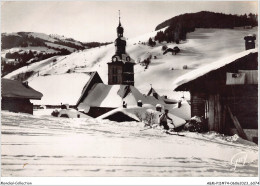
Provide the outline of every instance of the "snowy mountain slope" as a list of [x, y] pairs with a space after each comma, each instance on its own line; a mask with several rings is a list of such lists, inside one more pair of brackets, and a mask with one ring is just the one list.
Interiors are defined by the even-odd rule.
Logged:
[[29, 48], [35, 46], [39, 46], [37, 47], [43, 46], [47, 47], [48, 49], [48, 45], [46, 46], [46, 43], [50, 43], [55, 44], [53, 43], [59, 44], [59, 47], [52, 46], [54, 47], [52, 48], [62, 48], [67, 49], [67, 47], [75, 49], [82, 49], [86, 48], [83, 43], [80, 42], [73, 39], [64, 37], [65, 36], [53, 35], [48, 35], [43, 33], [29, 32], [19, 32], [17, 33], [4, 33], [1, 35], [3, 44], [2, 48], [3, 50], [10, 49], [16, 47], [23, 47], [25, 46]]
[[43, 40], [45, 40], [51, 42], [57, 41], [57, 40], [49, 35], [42, 33], [28, 33], [28, 36], [31, 36], [35, 38], [39, 38]]
[[1, 62], [2, 66], [1, 70], [2, 76], [4, 76], [13, 71], [29, 64], [44, 60], [51, 57], [59, 55], [59, 56], [63, 55], [67, 55], [79, 50], [83, 50], [84, 49], [97, 47], [109, 44], [110, 43], [88, 42], [84, 43], [75, 40], [71, 38], [65, 38], [67, 37], [52, 34], [48, 35], [43, 33], [27, 32], [19, 32], [15, 33], [1, 33], [1, 39], [2, 43], [1, 44], [2, 48], [1, 53]]
[[19, 32], [15, 33], [1, 33], [1, 62], [2, 66], [1, 71], [3, 76], [21, 67], [26, 66], [30, 63], [36, 62], [58, 55], [66, 55], [76, 51], [89, 48], [82, 43], [71, 38], [67, 38], [63, 36], [53, 35], [48, 35], [43, 33], [27, 32]]
[[[251, 34], [257, 34], [257, 27], [250, 29], [196, 29], [196, 31], [188, 34], [186, 41], [179, 44], [167, 43], [156, 44], [155, 48], [142, 43], [148, 41], [149, 37], [155, 37], [156, 32], [149, 33], [139, 37], [127, 40], [127, 45], [126, 50], [132, 58], [136, 60], [135, 71], [135, 86], [144, 93], [147, 93], [150, 88], [150, 83], [157, 90], [159, 94], [166, 94], [170, 97], [174, 96], [171, 84], [176, 78], [192, 70], [240, 52], [245, 50], [244, 36]], [[28, 78], [29, 84], [32, 80], [36, 81], [41, 77], [37, 77], [38, 71], [40, 76], [47, 74], [52, 75], [80, 72], [97, 71], [101, 77], [104, 83], [107, 83], [107, 62], [111, 61], [111, 58], [115, 52], [114, 44], [109, 45], [82, 51], [78, 51], [66, 56], [56, 57], [57, 61], [55, 63], [39, 62], [31, 65], [27, 68], [19, 69], [7, 75], [5, 78], [9, 78], [13, 79], [17, 77], [17, 74], [31, 71], [35, 72]], [[162, 46], [165, 45], [171, 47], [178, 46], [182, 51], [176, 55], [169, 54], [163, 55]], [[147, 69], [142, 66], [138, 62], [143, 60], [152, 55], [151, 63]], [[182, 68], [187, 64], [187, 69]]]
[[47, 46], [48, 48], [48, 46], [56, 49], [62, 49], [62, 48], [71, 51], [69, 52], [74, 52], [76, 49], [69, 47], [57, 44], [48, 42], [45, 42], [45, 43]]

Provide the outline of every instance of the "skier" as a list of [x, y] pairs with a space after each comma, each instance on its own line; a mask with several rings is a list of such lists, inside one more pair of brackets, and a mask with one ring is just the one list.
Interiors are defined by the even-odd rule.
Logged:
[[169, 130], [169, 126], [167, 124], [167, 119], [171, 120], [173, 122], [171, 123], [175, 128], [175, 126], [172, 119], [168, 116], [168, 108], [167, 110], [166, 108], [164, 113], [160, 115], [159, 120], [159, 125], [164, 127], [165, 130]]

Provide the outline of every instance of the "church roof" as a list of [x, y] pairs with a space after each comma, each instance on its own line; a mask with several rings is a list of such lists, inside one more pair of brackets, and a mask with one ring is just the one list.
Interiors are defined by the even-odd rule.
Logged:
[[155, 92], [158, 96], [158, 94], [151, 86], [151, 88], [148, 93], [147, 96], [153, 95]]
[[140, 91], [133, 86], [125, 85], [108, 85], [101, 83], [96, 83], [84, 98], [81, 102], [78, 107], [78, 109], [83, 109], [86, 107], [99, 107], [114, 108], [121, 107], [124, 101], [126, 102], [128, 106], [132, 106], [130, 105], [136, 106], [138, 101], [141, 99], [144, 105], [145, 103], [155, 105], [159, 103], [160, 104], [164, 104], [163, 100], [158, 100], [151, 96], [146, 96], [139, 92]]
[[93, 71], [95, 72], [90, 72], [90, 76], [91, 75], [89, 80], [84, 87], [82, 91], [81, 95], [76, 104], [77, 106], [82, 100], [83, 102], [84, 96], [86, 96], [88, 92], [92, 87], [95, 83], [99, 83], [103, 82], [98, 73], [99, 72]]

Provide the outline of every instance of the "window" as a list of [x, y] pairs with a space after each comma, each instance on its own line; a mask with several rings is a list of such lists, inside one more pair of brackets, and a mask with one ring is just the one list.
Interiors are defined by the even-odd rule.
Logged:
[[112, 73], [115, 74], [117, 74], [117, 68], [115, 67], [112, 68]]
[[208, 119], [209, 115], [209, 100], [205, 100], [205, 119]]
[[117, 76], [114, 76], [112, 77], [113, 83], [117, 83], [118, 81], [118, 80]]

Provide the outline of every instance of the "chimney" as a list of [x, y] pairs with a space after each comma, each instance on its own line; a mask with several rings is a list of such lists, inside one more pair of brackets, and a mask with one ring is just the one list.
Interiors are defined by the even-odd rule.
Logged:
[[253, 48], [255, 48], [255, 44], [256, 36], [255, 34], [253, 35], [249, 35], [244, 37], [245, 43], [245, 50], [255, 49]]
[[143, 107], [141, 106], [143, 105], [141, 100], [140, 99], [137, 103], [138, 108], [139, 107]]
[[29, 87], [28, 82], [29, 81], [23, 81], [22, 83], [27, 89]]

